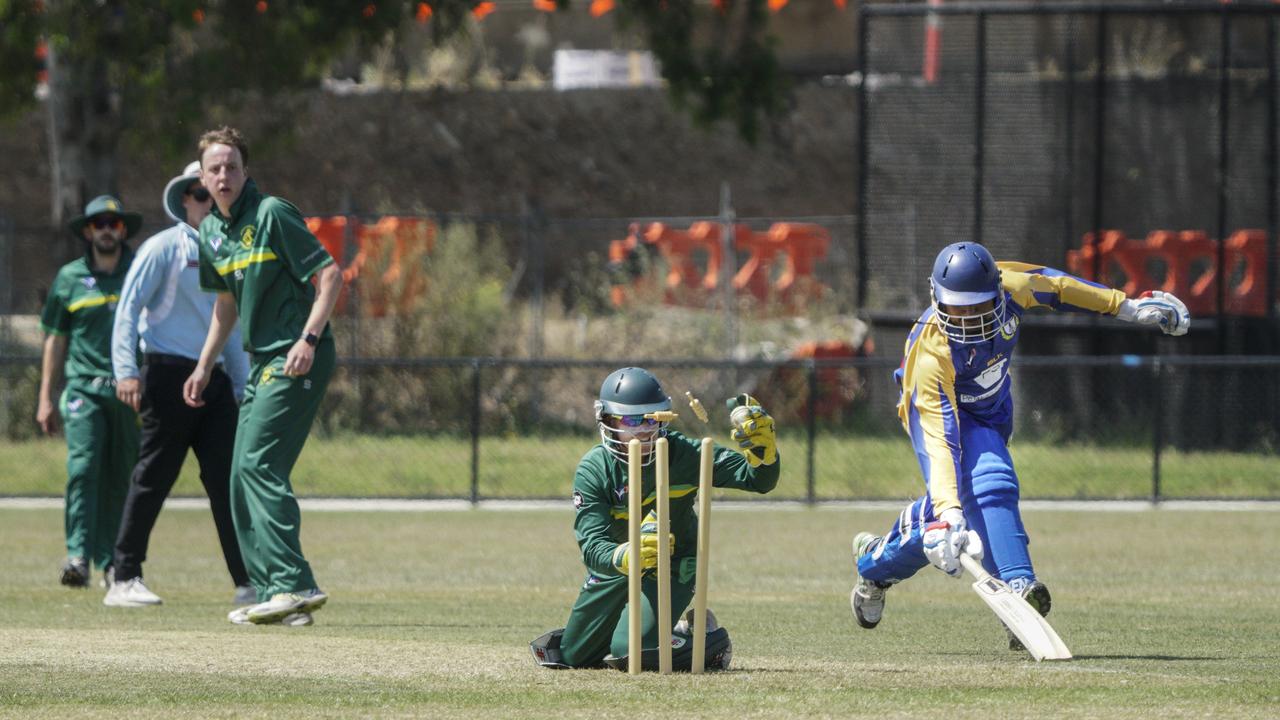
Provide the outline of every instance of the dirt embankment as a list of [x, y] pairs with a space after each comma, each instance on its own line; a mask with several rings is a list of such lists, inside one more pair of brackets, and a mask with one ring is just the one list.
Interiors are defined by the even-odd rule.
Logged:
[[[717, 213], [721, 180], [730, 182], [736, 211], [742, 216], [785, 217], [852, 213], [854, 201], [855, 96], [851, 88], [798, 87], [788, 114], [751, 146], [729, 125], [700, 129], [659, 90], [392, 93], [340, 96], [316, 91], [295, 99], [293, 113], [253, 106], [225, 120], [244, 128], [252, 145], [251, 171], [265, 191], [291, 198], [306, 214], [434, 211], [514, 216], [528, 197], [552, 217], [690, 216]], [[42, 281], [77, 251], [74, 243], [48, 228], [50, 175], [43, 109], [5, 125], [0, 137], [0, 215], [13, 222], [11, 305], [15, 312], [30, 312]], [[123, 155], [119, 192], [126, 205], [145, 214], [148, 232], [166, 225], [158, 198], [165, 183], [189, 158], [164, 157], [147, 149]], [[254, 143], [280, 124], [293, 128], [286, 138]], [[191, 127], [193, 149], [201, 127]]]

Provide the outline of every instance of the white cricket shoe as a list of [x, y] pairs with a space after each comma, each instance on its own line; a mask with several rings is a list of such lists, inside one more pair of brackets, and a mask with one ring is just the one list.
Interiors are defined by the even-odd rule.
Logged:
[[152, 606], [162, 604], [162, 599], [147, 588], [140, 576], [132, 579], [112, 583], [109, 588], [103, 600], [105, 606], [133, 608]]
[[256, 590], [250, 585], [242, 585], [236, 587], [232, 602], [233, 606], [242, 606], [255, 604], [257, 600]]
[[322, 607], [329, 597], [317, 587], [309, 590], [297, 593], [276, 593], [270, 600], [250, 607], [247, 612], [248, 619], [255, 624], [264, 624], [277, 622], [292, 614], [299, 613], [309, 613]]
[[[888, 587], [860, 576], [850, 595], [850, 603], [857, 622], [862, 628], [871, 629], [877, 626], [881, 619], [885, 603], [885, 594]], [[856, 570], [858, 558], [870, 552], [875, 543], [882, 539], [868, 532], [860, 532], [854, 538], [852, 544], [853, 556]]]
[[[279, 624], [291, 627], [311, 626], [314, 622], [312, 615], [306, 612], [294, 612], [277, 621], [262, 624]], [[232, 624], [241, 625], [254, 625], [248, 615], [249, 606], [241, 606], [228, 613], [228, 619]]]

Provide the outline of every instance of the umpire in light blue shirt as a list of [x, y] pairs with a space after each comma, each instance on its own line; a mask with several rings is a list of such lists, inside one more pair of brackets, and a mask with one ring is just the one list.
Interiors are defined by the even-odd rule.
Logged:
[[[161, 604], [162, 600], [143, 583], [142, 571], [150, 536], [163, 503], [176, 481], [189, 448], [195, 451], [227, 567], [236, 588], [233, 604], [246, 604], [256, 601], [237, 541], [229, 505], [229, 482], [238, 411], [249, 367], [237, 329], [226, 346], [221, 363], [204, 394], [205, 406], [193, 408], [182, 401], [182, 386], [197, 362], [210, 325], [215, 297], [199, 289], [197, 228], [212, 207], [212, 198], [200, 180], [200, 163], [193, 162], [167, 184], [162, 198], [166, 214], [177, 223], [142, 243], [124, 283], [115, 317], [111, 351], [118, 398], [140, 412], [143, 425], [139, 459], [133, 471], [114, 552], [114, 579], [103, 602], [110, 607], [139, 607]], [[139, 347], [144, 361], [141, 369], [137, 364]]]

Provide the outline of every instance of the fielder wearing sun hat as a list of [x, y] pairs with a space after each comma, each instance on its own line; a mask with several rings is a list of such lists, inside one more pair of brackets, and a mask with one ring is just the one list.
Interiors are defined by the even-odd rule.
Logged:
[[141, 228], [143, 221], [141, 214], [125, 212], [123, 205], [118, 199], [110, 195], [101, 195], [90, 201], [86, 206], [83, 214], [70, 220], [67, 225], [72, 234], [77, 238], [84, 239], [83, 229], [88, 223], [90, 219], [98, 215], [117, 215], [124, 221], [126, 229], [125, 241], [134, 236]]
[[[96, 565], [109, 585], [114, 547], [132, 470], [138, 455], [139, 424], [136, 412], [117, 398], [110, 351], [113, 325], [121, 291], [135, 255], [124, 240], [141, 230], [142, 215], [125, 212], [122, 203], [111, 195], [101, 195], [88, 203], [83, 214], [68, 222], [67, 227], [79, 240], [85, 252], [60, 268], [48, 290], [39, 322], [46, 335], [42, 353], [43, 372], [38, 393], [36, 423], [49, 435], [61, 426], [67, 441], [64, 529], [67, 560], [60, 570], [60, 583], [70, 587], [85, 587], [89, 582], [90, 564]], [[65, 379], [65, 387], [59, 395], [54, 380], [60, 373]]]
[[183, 197], [188, 191], [191, 185], [200, 180], [200, 161], [193, 161], [186, 166], [181, 174], [171, 179], [167, 184], [164, 190], [162, 200], [165, 212], [172, 219], [179, 222], [187, 222], [187, 214], [183, 202]]

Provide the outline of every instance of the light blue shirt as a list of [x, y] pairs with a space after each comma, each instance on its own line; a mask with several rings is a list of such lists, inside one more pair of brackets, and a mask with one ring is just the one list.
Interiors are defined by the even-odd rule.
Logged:
[[[114, 373], [117, 380], [139, 377], [136, 352], [169, 354], [198, 360], [210, 326], [216, 294], [202, 291], [199, 284], [198, 232], [185, 223], [180, 222], [141, 243], [126, 277], [115, 314], [111, 348]], [[233, 329], [220, 359], [232, 382], [236, 398], [242, 398], [249, 367], [238, 327]]]

